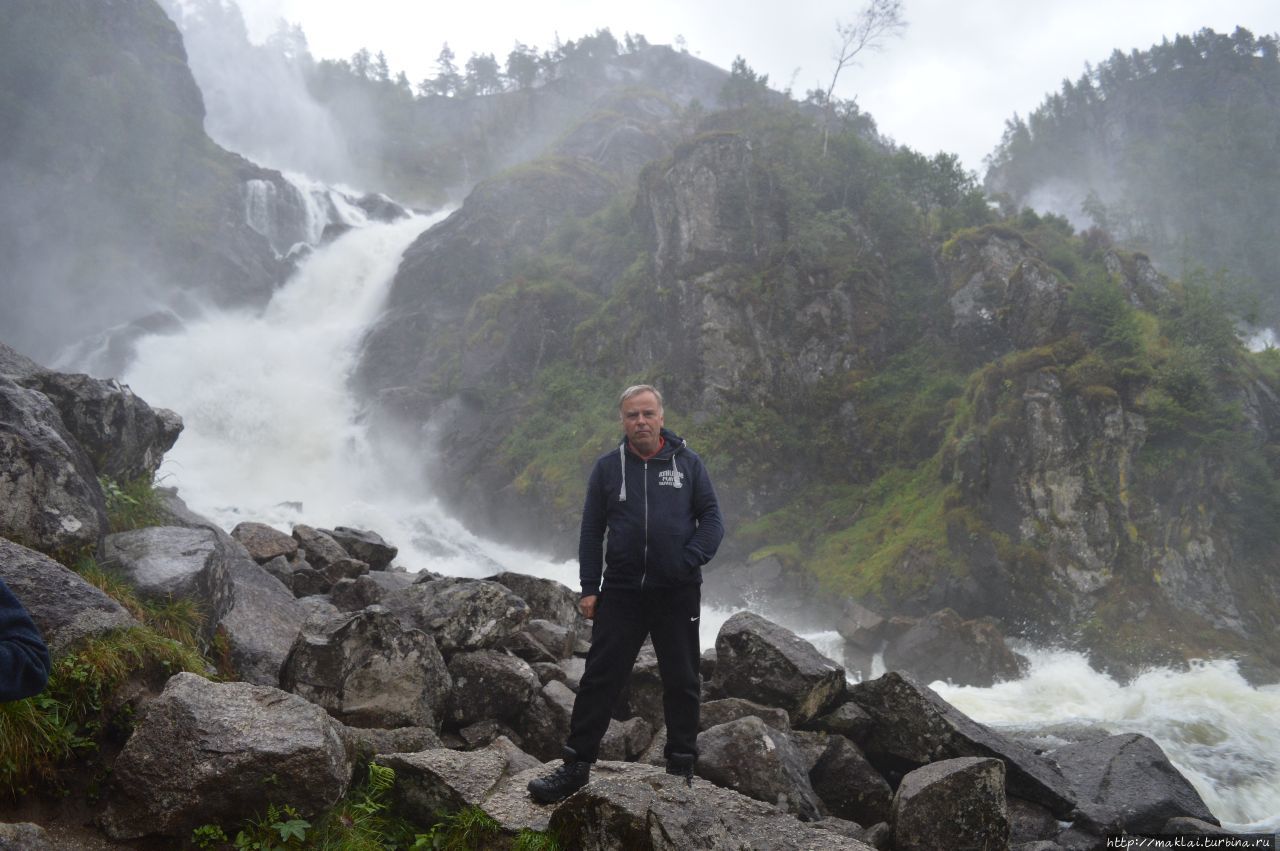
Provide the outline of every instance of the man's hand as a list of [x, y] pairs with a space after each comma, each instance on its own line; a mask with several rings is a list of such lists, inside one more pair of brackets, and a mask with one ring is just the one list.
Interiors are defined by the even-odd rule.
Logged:
[[583, 617], [587, 619], [594, 619], [598, 600], [598, 595], [590, 595], [580, 598], [578, 607]]

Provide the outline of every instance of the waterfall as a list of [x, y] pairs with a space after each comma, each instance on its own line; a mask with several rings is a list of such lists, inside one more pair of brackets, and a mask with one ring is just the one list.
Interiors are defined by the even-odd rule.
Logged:
[[283, 184], [263, 179], [246, 180], [243, 190], [246, 224], [266, 238], [278, 256], [287, 256], [305, 246], [317, 246], [321, 241], [326, 227], [331, 224], [347, 227], [360, 227], [368, 224], [368, 215], [351, 200], [354, 193], [320, 183], [300, 174], [285, 172]]
[[348, 384], [363, 333], [378, 315], [405, 248], [442, 215], [355, 227], [310, 254], [263, 311], [214, 311], [172, 332], [142, 338], [125, 381], [151, 403], [176, 410], [185, 418], [185, 431], [159, 471], [163, 484], [176, 485], [191, 507], [229, 529], [243, 520], [266, 522], [288, 531], [293, 523], [364, 526], [378, 531], [401, 548], [399, 562], [413, 570], [427, 569], [459, 575], [482, 576], [504, 569], [560, 576], [564, 567], [476, 538], [440, 508], [413, 471], [423, 466], [395, 447], [371, 445]]
[[[576, 562], [560, 562], [477, 538], [440, 507], [416, 472], [424, 466], [399, 447], [372, 443], [348, 384], [365, 330], [378, 318], [404, 250], [444, 213], [380, 224], [351, 213], [352, 229], [312, 251], [263, 311], [219, 311], [141, 339], [126, 381], [149, 403], [174, 409], [183, 416], [187, 427], [161, 469], [162, 484], [177, 485], [189, 506], [230, 529], [243, 520], [266, 522], [284, 530], [299, 522], [321, 526], [346, 525], [374, 529], [400, 548], [399, 565], [459, 576], [480, 577], [511, 569], [577, 586]], [[980, 722], [1012, 730], [1033, 729], [1060, 722], [1088, 722], [1115, 731], [1143, 732], [1156, 740], [1224, 822], [1239, 830], [1272, 831], [1280, 828], [1280, 730], [1280, 686], [1251, 688], [1229, 662], [1206, 662], [1186, 672], [1152, 671], [1123, 686], [1091, 669], [1080, 654], [1026, 650], [1033, 664], [1026, 678], [984, 689], [932, 684], [949, 701]], [[826, 655], [843, 662], [839, 634], [816, 627], [804, 635]], [[700, 622], [703, 647], [710, 647], [730, 611], [707, 607]], [[264, 186], [247, 190], [247, 211], [252, 219], [270, 206], [270, 191]], [[306, 226], [314, 234], [318, 211]], [[332, 195], [304, 192], [314, 200]]]

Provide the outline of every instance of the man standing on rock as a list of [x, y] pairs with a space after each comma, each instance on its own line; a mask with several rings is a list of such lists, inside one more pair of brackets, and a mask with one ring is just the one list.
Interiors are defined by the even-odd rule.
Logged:
[[619, 408], [625, 435], [617, 449], [599, 458], [590, 474], [580, 533], [581, 614], [593, 622], [592, 642], [574, 705], [562, 766], [528, 784], [531, 795], [542, 804], [561, 800], [585, 785], [619, 693], [627, 681], [646, 635], [652, 638], [664, 690], [667, 772], [691, 780], [697, 753], [700, 696], [699, 635], [701, 567], [713, 557], [724, 534], [716, 495], [702, 461], [679, 436], [664, 428], [662, 395], [651, 385], [635, 385], [622, 392]]

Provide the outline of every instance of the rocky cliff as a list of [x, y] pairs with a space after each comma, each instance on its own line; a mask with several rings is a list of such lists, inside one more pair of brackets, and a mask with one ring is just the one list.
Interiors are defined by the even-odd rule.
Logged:
[[[1081, 237], [1061, 220], [1028, 215], [998, 223], [954, 164], [876, 145], [851, 127], [829, 157], [811, 148], [812, 126], [801, 114], [768, 108], [710, 115], [691, 134], [669, 123], [669, 155], [645, 166], [633, 184], [574, 158], [539, 161], [483, 186], [455, 216], [418, 241], [402, 268], [388, 315], [367, 341], [360, 379], [382, 410], [424, 429], [440, 488], [486, 532], [558, 548], [572, 543], [581, 475], [612, 442], [612, 395], [634, 380], [655, 380], [669, 393], [674, 423], [712, 463], [733, 527], [722, 563], [778, 559], [795, 588], [810, 587], [802, 577], [883, 611], [921, 616], [948, 606], [965, 618], [988, 616], [1025, 636], [1088, 647], [1120, 671], [1138, 663], [1240, 651], [1273, 666], [1276, 622], [1268, 607], [1279, 591], [1265, 567], [1278, 542], [1259, 522], [1277, 501], [1274, 362], [1244, 353], [1220, 305], [1201, 288], [1161, 278], [1144, 257], [1114, 250], [1097, 233]], [[521, 192], [525, 200], [498, 202], [500, 188]]]
[[0, 335], [13, 346], [47, 360], [63, 346], [165, 308], [184, 313], [195, 304], [261, 302], [290, 268], [248, 221], [246, 184], [253, 180], [285, 187], [284, 179], [216, 146], [203, 134], [204, 103], [189, 69], [178, 31], [153, 0], [105, 3], [61, 0], [55, 4], [28, 2], [9, 4], [0, 46], [0, 236], [0, 295], [6, 306], [0, 317]]

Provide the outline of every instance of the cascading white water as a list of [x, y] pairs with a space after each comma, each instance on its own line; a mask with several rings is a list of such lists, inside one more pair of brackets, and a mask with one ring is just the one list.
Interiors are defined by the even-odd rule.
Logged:
[[1247, 332], [1245, 339], [1245, 345], [1251, 352], [1259, 352], [1268, 349], [1280, 348], [1280, 336], [1275, 328], [1265, 328]]
[[412, 240], [444, 214], [387, 224], [373, 223], [346, 233], [308, 256], [263, 312], [215, 312], [189, 323], [179, 333], [143, 338], [125, 381], [151, 403], [174, 409], [184, 416], [185, 430], [160, 471], [166, 483], [176, 485], [193, 509], [230, 528], [242, 520], [266, 522], [287, 530], [294, 523], [361, 526], [379, 531], [401, 548], [400, 563], [412, 568], [479, 577], [505, 568], [558, 577], [564, 567], [474, 537], [430, 499], [414, 471], [421, 465], [397, 456], [393, 448], [371, 446], [347, 385], [362, 335], [380, 311], [402, 254]]
[[[263, 312], [215, 312], [173, 334], [144, 338], [125, 380], [149, 403], [174, 409], [184, 417], [186, 429], [160, 471], [195, 510], [230, 528], [244, 519], [266, 522], [286, 530], [294, 523], [359, 526], [376, 530], [401, 549], [400, 565], [475, 578], [509, 568], [576, 586], [576, 563], [560, 563], [475, 537], [439, 507], [414, 471], [423, 465], [392, 447], [371, 445], [347, 385], [362, 335], [379, 314], [403, 251], [438, 216], [358, 227], [313, 252]], [[1033, 665], [1025, 679], [985, 689], [933, 685], [945, 698], [982, 723], [1013, 728], [1079, 721], [1152, 735], [1195, 784], [1216, 815], [1238, 829], [1275, 830], [1280, 819], [1280, 738], [1274, 718], [1280, 717], [1280, 687], [1250, 688], [1228, 662], [1207, 663], [1187, 672], [1155, 671], [1124, 687], [1093, 671], [1078, 654], [1028, 651]], [[712, 646], [719, 628], [733, 612], [707, 607], [700, 624], [703, 646]], [[817, 631], [805, 636], [829, 657], [843, 661], [838, 633]]]
[[1032, 664], [1025, 678], [987, 688], [955, 687], [935, 682], [932, 687], [961, 711], [996, 728], [1033, 731], [1057, 724], [1093, 724], [1115, 733], [1140, 731], [1154, 739], [1196, 788], [1209, 807], [1228, 828], [1243, 833], [1280, 832], [1280, 684], [1258, 688], [1249, 685], [1230, 661], [1203, 662], [1182, 673], [1164, 669], [1147, 671], [1125, 686], [1091, 669], [1084, 657], [1077, 653], [1024, 649]]
[[285, 172], [283, 187], [269, 180], [253, 179], [245, 182], [243, 189], [246, 224], [266, 238], [278, 256], [285, 256], [302, 246], [317, 246], [321, 241], [326, 227], [331, 223], [360, 228], [368, 223], [368, 215], [347, 197], [359, 193], [323, 184], [301, 174]]

